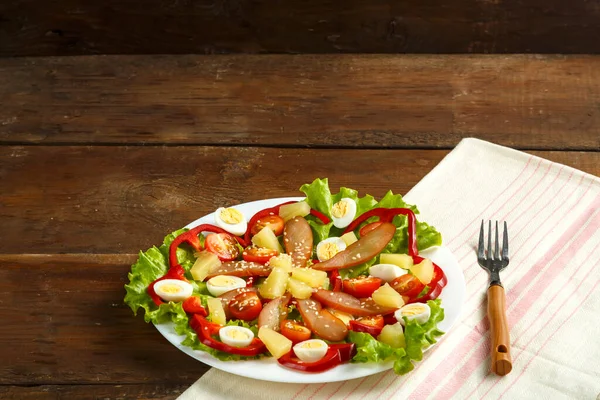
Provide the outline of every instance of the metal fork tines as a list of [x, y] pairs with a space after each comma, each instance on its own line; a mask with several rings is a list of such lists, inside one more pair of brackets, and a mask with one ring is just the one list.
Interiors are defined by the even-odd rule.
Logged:
[[495, 245], [493, 250], [492, 247], [492, 221], [489, 221], [487, 251], [485, 248], [485, 241], [484, 222], [482, 219], [477, 256], [478, 262], [480, 266], [488, 271], [490, 275], [490, 286], [497, 285], [502, 286], [500, 279], [499, 272], [503, 270], [509, 263], [508, 250], [508, 238], [507, 223], [504, 221], [504, 228], [502, 246], [501, 252], [499, 248], [499, 235], [498, 220], [495, 224]]

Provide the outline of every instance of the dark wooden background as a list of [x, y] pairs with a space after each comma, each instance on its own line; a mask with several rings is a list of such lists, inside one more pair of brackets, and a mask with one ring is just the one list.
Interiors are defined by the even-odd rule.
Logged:
[[600, 3], [596, 0], [369, 0], [133, 0], [12, 0], [0, 1], [0, 56], [33, 56], [117, 54], [309, 53], [598, 53], [600, 48]]
[[600, 52], [600, 2], [596, 0], [469, 0], [349, 1], [61, 0], [0, 1], [0, 321], [0, 398], [47, 399], [131, 398], [174, 399], [209, 368], [178, 351], [123, 304], [124, 284], [137, 252], [161, 241], [164, 235], [221, 206], [264, 198], [297, 195], [297, 187], [317, 177], [329, 177], [332, 187], [349, 186], [380, 197], [389, 188], [404, 194], [421, 179], [464, 137], [476, 137], [520, 149], [600, 176], [600, 57], [591, 55]]

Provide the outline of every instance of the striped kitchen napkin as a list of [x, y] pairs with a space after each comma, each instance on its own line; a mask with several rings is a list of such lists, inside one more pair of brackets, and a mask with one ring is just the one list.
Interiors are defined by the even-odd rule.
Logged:
[[[454, 254], [464, 272], [467, 294], [459, 321], [408, 375], [398, 377], [391, 371], [355, 380], [323, 384], [294, 384], [274, 383], [235, 376], [213, 368], [181, 395], [179, 399], [287, 399], [292, 400], [325, 399], [466, 399], [491, 398], [600, 399], [600, 192], [600, 179], [572, 168], [521, 152], [475, 139], [464, 139], [452, 152], [406, 195], [406, 201], [418, 205], [422, 219], [437, 227], [444, 236], [444, 243]], [[486, 315], [487, 273], [478, 266], [475, 253], [481, 219], [507, 221], [510, 241], [510, 264], [501, 275], [506, 293], [512, 348], [513, 370], [508, 376], [500, 377], [490, 373], [489, 325]]]

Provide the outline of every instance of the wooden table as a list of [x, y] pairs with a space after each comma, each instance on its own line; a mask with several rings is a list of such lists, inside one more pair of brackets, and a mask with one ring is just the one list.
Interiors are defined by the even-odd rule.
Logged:
[[0, 59], [0, 314], [0, 397], [25, 399], [132, 398], [173, 399], [207, 371], [207, 367], [175, 349], [153, 327], [134, 317], [123, 301], [127, 273], [138, 252], [160, 242], [164, 235], [221, 206], [271, 197], [297, 195], [298, 186], [317, 177], [329, 177], [332, 187], [345, 185], [380, 197], [389, 188], [404, 194], [435, 166], [463, 137], [476, 137], [517, 148], [600, 176], [600, 56], [245, 56], [90, 56], [71, 58], [28, 58]]

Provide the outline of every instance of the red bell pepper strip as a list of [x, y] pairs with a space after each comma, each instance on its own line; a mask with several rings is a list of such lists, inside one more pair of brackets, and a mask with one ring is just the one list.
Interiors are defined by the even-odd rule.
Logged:
[[343, 232], [344, 234], [354, 230], [362, 223], [368, 219], [372, 217], [377, 217], [381, 218], [386, 215], [388, 208], [375, 208], [362, 214], [349, 224]]
[[182, 306], [185, 312], [189, 314], [198, 314], [205, 317], [209, 314], [202, 305], [201, 298], [194, 296], [192, 296], [183, 301]]
[[329, 224], [331, 221], [329, 217], [323, 213], [322, 213], [317, 210], [311, 208], [310, 214], [314, 216], [320, 220], [324, 225]]
[[412, 256], [418, 256], [417, 242], [416, 231], [416, 217], [413, 211], [409, 209], [405, 208], [393, 208], [388, 210], [384, 217], [382, 218], [382, 222], [392, 222], [393, 218], [397, 215], [405, 215], [408, 220], [408, 226], [407, 230], [408, 238], [408, 254]]
[[406, 304], [416, 303], [417, 302], [424, 303], [428, 301], [429, 300], [433, 300], [438, 298], [441, 293], [443, 289], [443, 287], [439, 285], [439, 283], [433, 287], [433, 288], [428, 285], [430, 289], [428, 293], [418, 298], [412, 298], [407, 301]]
[[327, 352], [323, 358], [315, 362], [305, 362], [298, 359], [291, 351], [279, 358], [278, 362], [283, 366], [293, 369], [306, 372], [321, 372], [332, 368], [350, 360], [353, 356], [355, 352], [355, 347], [354, 343], [346, 343], [342, 344], [330, 344]]
[[[434, 267], [434, 274], [432, 279], [426, 287], [430, 290], [424, 295], [418, 298], [410, 298], [406, 303], [408, 304], [418, 302], [424, 302], [438, 298], [447, 283], [447, 278], [444, 273], [442, 269], [436, 264], [432, 263]], [[425, 258], [418, 256], [413, 256], [413, 263], [417, 264], [423, 261]]]
[[201, 343], [214, 349], [232, 354], [244, 356], [254, 356], [266, 352], [266, 347], [260, 339], [254, 338], [250, 345], [243, 347], [235, 347], [228, 345], [213, 338], [212, 335], [218, 334], [218, 332], [221, 327], [220, 325], [208, 321], [203, 317], [195, 313], [190, 321], [190, 325], [196, 332]]
[[331, 271], [330, 279], [330, 283], [331, 291], [336, 292], [340, 292], [342, 289], [342, 280], [340, 276], [339, 271], [338, 269], [335, 269]]
[[228, 232], [216, 226], [209, 224], [201, 224], [181, 234], [174, 239], [169, 248], [169, 262], [171, 267], [179, 265], [176, 252], [177, 249], [181, 244], [186, 243], [193, 247], [195, 250], [200, 251], [201, 247], [200, 240], [198, 236], [201, 232], [205, 231], [217, 233], [224, 233], [230, 235], [235, 238], [242, 247], [247, 247], [248, 243], [243, 238], [232, 235]]
[[329, 344], [329, 347], [338, 350], [340, 357], [341, 361], [344, 362], [350, 361], [356, 354], [356, 347], [354, 343], [340, 343], [338, 344]]
[[377, 337], [381, 332], [383, 328], [385, 322], [384, 317], [380, 316], [376, 316], [379, 318], [374, 317], [370, 319], [360, 320], [349, 320], [349, 329], [356, 332], [362, 332], [367, 333], [373, 336], [373, 337]]
[[246, 231], [244, 235], [244, 239], [247, 244], [245, 247], [250, 244], [251, 237], [251, 233], [252, 229], [259, 219], [271, 215], [279, 215], [279, 208], [284, 205], [292, 204], [298, 201], [289, 201], [276, 206], [264, 209], [258, 212], [252, 217], [248, 223]]
[[166, 279], [175, 279], [182, 280], [188, 282], [184, 275], [186, 271], [179, 265], [175, 266], [170, 268], [167, 272], [163, 277], [157, 279], [151, 283], [149, 285], [147, 289], [148, 294], [156, 305], [159, 306], [164, 303], [162, 299], [157, 295], [154, 289], [154, 285], [159, 281]]

